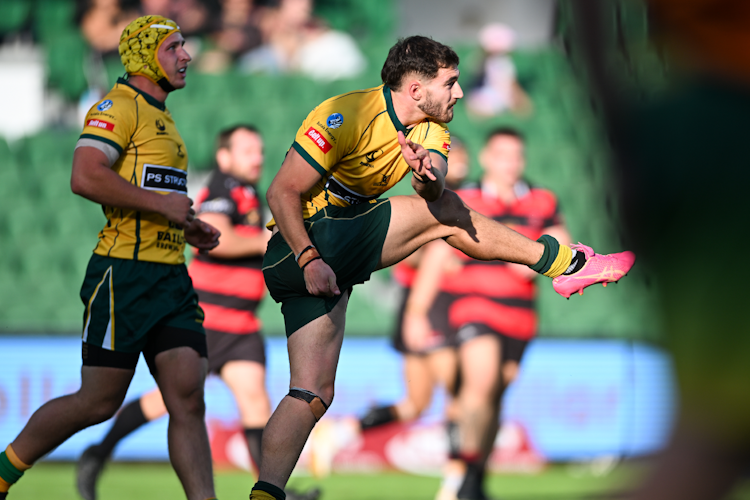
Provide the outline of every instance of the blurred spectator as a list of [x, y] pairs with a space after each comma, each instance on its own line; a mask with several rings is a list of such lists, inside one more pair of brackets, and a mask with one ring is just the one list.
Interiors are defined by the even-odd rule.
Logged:
[[331, 30], [322, 21], [312, 16], [313, 0], [280, 0], [276, 6], [268, 10], [260, 21], [260, 27], [264, 42], [262, 46], [246, 54], [241, 60], [240, 65], [243, 70], [250, 72], [267, 72], [271, 73], [298, 72], [319, 80], [332, 80], [356, 76], [363, 70], [366, 64], [364, 57], [351, 36], [342, 32]]
[[92, 48], [96, 51], [103, 54], [116, 53], [122, 32], [132, 19], [138, 16], [137, 10], [133, 5], [127, 4], [120, 0], [80, 0], [78, 6], [78, 12], [77, 19], [84, 37]]
[[142, 15], [161, 15], [174, 20], [180, 27], [180, 29], [186, 39], [190, 37], [205, 35], [210, 29], [210, 24], [211, 18], [216, 16], [219, 11], [219, 6], [216, 0], [141, 0], [140, 5], [140, 11]]
[[526, 115], [530, 113], [532, 109], [531, 101], [518, 83], [516, 77], [516, 68], [509, 54], [514, 47], [515, 37], [513, 30], [503, 24], [488, 24], [479, 32], [479, 42], [485, 54], [477, 86], [470, 91], [467, 100], [467, 105], [470, 112], [483, 116], [494, 116], [509, 110], [517, 114]]
[[105, 56], [116, 55], [119, 43], [120, 35], [130, 19], [139, 15], [161, 15], [174, 20], [180, 27], [185, 38], [201, 36], [210, 31], [211, 26], [210, 21], [219, 11], [218, 0], [140, 0], [140, 2], [133, 0], [79, 0], [77, 18], [82, 32], [92, 49]]
[[140, 8], [141, 12], [145, 15], [162, 15], [166, 17], [167, 14], [172, 14], [173, 9], [172, 8], [173, 0], [140, 0]]
[[240, 55], [261, 45], [262, 41], [261, 31], [259, 27], [260, 19], [268, 9], [257, 5], [251, 0], [220, 0], [221, 11], [217, 24], [214, 28], [208, 40], [209, 46], [196, 64], [199, 71], [210, 73], [217, 73], [230, 68]]

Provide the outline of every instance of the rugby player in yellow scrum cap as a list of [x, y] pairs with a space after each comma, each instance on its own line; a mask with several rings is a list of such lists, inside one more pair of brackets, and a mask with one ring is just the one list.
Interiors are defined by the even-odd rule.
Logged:
[[186, 242], [202, 250], [210, 250], [218, 244], [219, 231], [195, 217], [187, 193], [187, 150], [164, 103], [169, 92], [185, 87], [185, 71], [191, 59], [183, 47], [184, 40], [176, 23], [160, 16], [144, 16], [133, 21], [121, 35], [120, 53], [129, 78], [118, 80], [111, 92], [89, 110], [74, 154], [71, 183], [73, 192], [102, 205], [107, 220], [88, 266], [80, 294], [85, 307], [82, 337], [82, 384], [78, 392], [49, 401], [36, 411], [15, 440], [0, 455], [0, 499], [5, 498], [9, 489], [33, 463], [80, 430], [110, 418], [121, 405], [142, 351], [161, 392], [170, 415], [169, 446], [172, 462], [189, 500], [214, 499], [210, 452], [204, 420], [203, 386], [207, 363], [203, 313], [183, 262]]

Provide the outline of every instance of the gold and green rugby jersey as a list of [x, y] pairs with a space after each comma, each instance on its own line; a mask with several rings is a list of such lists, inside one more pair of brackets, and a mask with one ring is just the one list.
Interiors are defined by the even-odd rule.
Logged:
[[[390, 87], [383, 85], [377, 87], [343, 94], [326, 100], [309, 114], [298, 131], [292, 147], [314, 168], [321, 174], [321, 178], [310, 191], [302, 195], [303, 217], [308, 218], [329, 205], [342, 206], [372, 202], [395, 185], [411, 171], [402, 156], [396, 132], [401, 131], [410, 139], [446, 159], [450, 148], [450, 134], [445, 124], [427, 118], [408, 129], [399, 121], [394, 110]], [[269, 228], [276, 222], [270, 221]]]
[[[77, 147], [86, 146], [96, 147], [108, 154], [112, 169], [131, 184], [163, 194], [174, 192], [187, 194], [187, 151], [170, 114], [163, 103], [133, 87], [125, 80], [119, 78], [113, 89], [99, 102], [89, 110]], [[94, 251], [98, 255], [119, 258], [173, 264], [183, 263], [185, 244], [183, 230], [160, 214], [103, 206], [108, 221], [99, 234], [99, 241]]]

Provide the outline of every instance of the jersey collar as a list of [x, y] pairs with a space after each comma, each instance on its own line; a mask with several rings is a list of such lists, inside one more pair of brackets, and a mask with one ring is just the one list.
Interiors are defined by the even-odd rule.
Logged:
[[166, 108], [165, 103], [159, 101], [150, 95], [135, 87], [126, 80], [120, 77], [117, 79], [117, 83], [125, 85], [129, 87], [142, 96], [146, 101], [146, 102], [164, 112]]
[[402, 132], [407, 137], [410, 131], [401, 123], [397, 116], [393, 106], [391, 91], [390, 87], [387, 85], [383, 85], [383, 93], [385, 100], [388, 114], [393, 124], [397, 130]]

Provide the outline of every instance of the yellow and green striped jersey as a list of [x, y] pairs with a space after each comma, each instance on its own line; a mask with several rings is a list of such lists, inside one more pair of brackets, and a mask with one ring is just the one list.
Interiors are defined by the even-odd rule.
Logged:
[[[303, 217], [308, 218], [329, 205], [345, 207], [354, 204], [371, 202], [390, 189], [409, 173], [410, 168], [402, 157], [396, 133], [400, 130], [409, 138], [425, 148], [446, 158], [450, 149], [450, 135], [446, 125], [430, 119], [426, 119], [407, 129], [399, 120], [394, 111], [390, 88], [384, 84], [373, 88], [351, 92], [328, 99], [314, 109], [307, 117], [298, 131], [292, 147], [314, 168], [320, 173], [321, 178], [310, 191], [302, 195]], [[269, 227], [276, 223], [272, 220]]]
[[[111, 152], [113, 147], [119, 155], [111, 168], [131, 184], [163, 194], [174, 192], [187, 194], [187, 173], [188, 155], [183, 141], [168, 110], [163, 103], [130, 85], [126, 80], [119, 79], [113, 89], [87, 113], [79, 145], [93, 144], [91, 140], [106, 144]], [[93, 253], [110, 257], [173, 264], [183, 263], [185, 244], [183, 230], [160, 214], [105, 206], [103, 208], [108, 222], [99, 234], [99, 241]]]

